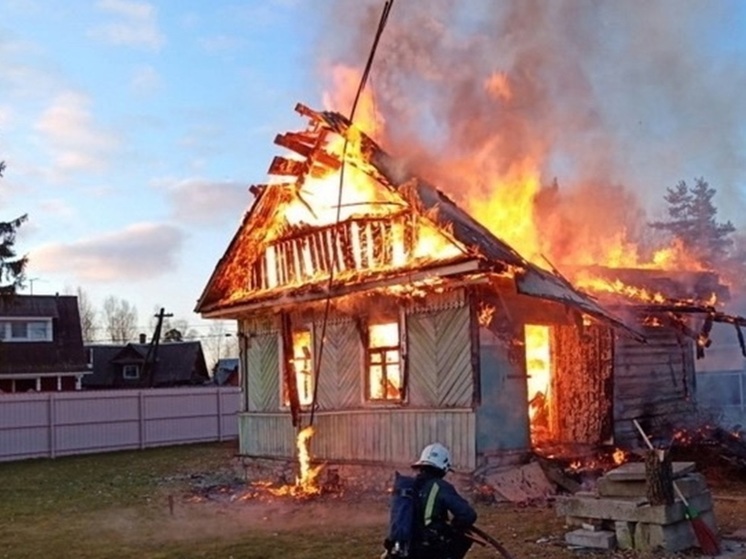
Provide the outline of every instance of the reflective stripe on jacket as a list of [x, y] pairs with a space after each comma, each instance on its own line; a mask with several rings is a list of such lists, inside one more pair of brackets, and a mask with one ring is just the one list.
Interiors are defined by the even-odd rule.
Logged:
[[424, 527], [434, 526], [436, 529], [448, 523], [450, 514], [450, 524], [455, 528], [461, 529], [469, 527], [475, 523], [477, 516], [476, 512], [466, 500], [458, 494], [454, 487], [448, 482], [442, 479], [428, 476], [423, 482], [419, 494], [420, 509], [423, 513]]

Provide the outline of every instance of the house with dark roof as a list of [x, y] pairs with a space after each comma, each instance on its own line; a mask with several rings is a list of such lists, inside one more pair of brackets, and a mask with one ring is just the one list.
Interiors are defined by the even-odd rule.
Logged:
[[83, 387], [93, 389], [165, 387], [200, 385], [207, 383], [210, 379], [202, 347], [200, 341], [169, 342], [161, 343], [155, 346], [141, 340], [142, 343], [112, 344], [93, 344], [86, 346], [93, 373], [85, 378]]
[[87, 363], [82, 337], [77, 297], [54, 295], [16, 295], [11, 298], [0, 299], [0, 392], [5, 393], [36, 391], [60, 391], [77, 390], [81, 388], [83, 378], [91, 373]]

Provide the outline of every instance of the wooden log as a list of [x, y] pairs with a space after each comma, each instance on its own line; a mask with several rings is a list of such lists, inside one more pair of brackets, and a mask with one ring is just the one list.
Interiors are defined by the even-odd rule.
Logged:
[[660, 449], [646, 451], [645, 456], [646, 495], [651, 505], [670, 505], [674, 503], [673, 471], [670, 452]]

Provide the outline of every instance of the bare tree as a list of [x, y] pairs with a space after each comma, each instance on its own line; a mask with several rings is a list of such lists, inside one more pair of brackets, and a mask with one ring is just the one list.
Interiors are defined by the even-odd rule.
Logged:
[[220, 358], [238, 357], [238, 348], [237, 339], [234, 332], [228, 329], [229, 322], [223, 321], [214, 321], [210, 325], [204, 344], [209, 369], [212, 369]]
[[94, 341], [98, 330], [97, 315], [98, 314], [89, 297], [82, 287], [78, 286], [76, 292], [80, 317], [82, 337], [85, 343], [89, 343]]
[[103, 306], [103, 320], [105, 330], [110, 340], [117, 343], [125, 343], [134, 339], [137, 335], [137, 311], [134, 305], [125, 300], [110, 296], [105, 299]]

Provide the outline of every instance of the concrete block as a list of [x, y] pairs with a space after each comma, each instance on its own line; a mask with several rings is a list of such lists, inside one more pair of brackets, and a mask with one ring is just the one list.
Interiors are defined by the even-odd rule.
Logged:
[[[644, 499], [616, 499], [584, 497], [572, 496], [559, 496], [555, 501], [555, 513], [559, 516], [597, 518], [617, 521], [642, 522], [664, 525], [680, 522], [685, 519], [685, 508], [682, 502], [677, 501], [672, 505], [660, 505], [654, 506], [648, 505]], [[712, 499], [709, 491], [690, 498], [690, 504], [696, 511], [707, 511], [712, 510]]]
[[[616, 481], [603, 476], [597, 480], [597, 492], [600, 497], [621, 497], [625, 498], [646, 497], [646, 484], [644, 480], [638, 481]], [[707, 491], [707, 484], [703, 475], [698, 473], [690, 473], [676, 480], [677, 485], [687, 499]]]
[[[645, 464], [642, 462], [631, 462], [622, 465], [606, 473], [604, 476], [613, 481], [645, 481]], [[673, 477], [677, 478], [695, 471], [695, 462], [672, 462]]]
[[592, 531], [579, 529], [565, 534], [565, 541], [569, 544], [589, 548], [609, 550], [615, 549], [616, 545], [616, 537], [613, 531]]
[[627, 550], [635, 548], [635, 534], [637, 523], [622, 521], [615, 521], [614, 525], [617, 544], [620, 549]]
[[695, 535], [690, 522], [683, 521], [663, 526], [658, 524], [640, 523], [637, 524], [635, 537], [635, 548], [638, 550], [652, 550], [663, 549], [669, 551], [681, 551], [695, 546], [697, 542]]

